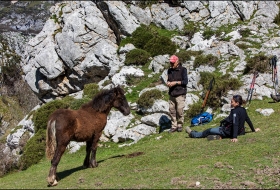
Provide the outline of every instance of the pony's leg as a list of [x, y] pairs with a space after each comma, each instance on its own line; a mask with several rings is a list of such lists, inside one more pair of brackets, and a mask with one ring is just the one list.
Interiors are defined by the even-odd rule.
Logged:
[[50, 186], [54, 186], [58, 184], [57, 180], [58, 180], [56, 173], [57, 167], [57, 166], [59, 163], [63, 153], [64, 153], [64, 152], [66, 148], [66, 146], [64, 145], [59, 145], [61, 146], [58, 145], [55, 152], [53, 159], [51, 161], [51, 166], [47, 180], [48, 181], [48, 185]]
[[91, 148], [92, 142], [92, 138], [91, 140], [86, 142], [86, 157], [85, 157], [83, 166], [86, 168], [89, 168], [90, 166], [90, 162], [89, 161]]
[[91, 149], [92, 153], [91, 157], [90, 166], [93, 168], [98, 167], [98, 164], [96, 160], [96, 156], [97, 146], [99, 139], [101, 135], [101, 133], [100, 133], [96, 135], [95, 135], [93, 140], [92, 143]]

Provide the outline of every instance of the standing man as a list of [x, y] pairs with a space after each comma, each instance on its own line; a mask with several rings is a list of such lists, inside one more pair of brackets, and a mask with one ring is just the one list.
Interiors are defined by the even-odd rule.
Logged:
[[170, 67], [168, 70], [168, 74], [167, 85], [169, 88], [169, 110], [171, 117], [171, 122], [172, 126], [169, 132], [172, 133], [176, 131], [181, 132], [182, 130], [183, 125], [184, 121], [184, 112], [185, 102], [187, 90], [188, 77], [187, 74], [187, 69], [184, 67], [179, 63], [179, 59], [177, 56], [173, 55], [170, 58]]

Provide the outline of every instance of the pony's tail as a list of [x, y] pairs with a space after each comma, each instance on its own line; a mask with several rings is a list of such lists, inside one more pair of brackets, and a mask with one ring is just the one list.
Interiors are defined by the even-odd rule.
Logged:
[[47, 159], [51, 160], [53, 158], [55, 150], [56, 150], [56, 132], [55, 125], [56, 121], [54, 120], [50, 120], [48, 123], [46, 133], [46, 155]]

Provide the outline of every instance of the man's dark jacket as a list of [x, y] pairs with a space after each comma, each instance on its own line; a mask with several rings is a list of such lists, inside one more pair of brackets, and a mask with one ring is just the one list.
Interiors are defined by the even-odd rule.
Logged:
[[179, 96], [180, 95], [185, 95], [187, 92], [188, 77], [187, 73], [187, 69], [180, 64], [179, 64], [177, 68], [169, 68], [168, 71], [168, 77], [167, 81], [171, 82], [174, 81], [181, 81], [181, 85], [175, 85], [169, 88], [169, 95], [175, 97]]

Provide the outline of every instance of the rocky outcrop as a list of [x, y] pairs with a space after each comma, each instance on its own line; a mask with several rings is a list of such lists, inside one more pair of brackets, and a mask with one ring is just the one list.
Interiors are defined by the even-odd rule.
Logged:
[[25, 75], [25, 79], [31, 88], [38, 96], [43, 101], [47, 101], [56, 97], [73, 93], [83, 89], [84, 84], [94, 82], [98, 82], [108, 76], [112, 76], [115, 72], [122, 65], [117, 55], [116, 37], [104, 18], [101, 12], [94, 3], [89, 1], [75, 2], [74, 1], [66, 4], [58, 4], [51, 9], [54, 19], [49, 19], [40, 33], [27, 44], [26, 51], [21, 64]]
[[24, 34], [39, 34], [50, 14], [49, 10], [52, 5], [60, 1], [2, 1], [0, 5], [0, 29], [1, 33], [4, 32], [18, 32]]
[[[84, 84], [92, 82], [99, 82], [103, 80], [107, 77], [112, 78], [123, 65], [124, 58], [117, 53], [118, 46], [120, 39], [131, 35], [134, 30], [141, 24], [148, 25], [152, 23], [158, 26], [171, 30], [183, 30], [185, 24], [191, 21], [200, 22], [214, 28], [223, 25], [237, 23], [239, 19], [250, 21], [250, 25], [254, 26], [257, 21], [263, 26], [266, 22], [267, 27], [273, 28], [276, 25], [272, 23], [273, 19], [278, 12], [278, 6], [273, 2], [258, 2], [211, 1], [207, 2], [193, 1], [185, 1], [178, 6], [171, 6], [166, 3], [158, 3], [144, 9], [137, 7], [136, 1], [129, 6], [125, 2], [119, 1], [106, 1], [102, 2], [80, 1], [58, 3], [50, 9], [51, 18], [47, 20], [41, 32], [27, 44], [26, 50], [21, 64], [23, 68], [25, 79], [31, 88], [42, 101], [46, 102], [57, 97], [73, 93], [82, 90]], [[213, 48], [211, 44], [216, 43], [214, 37], [207, 41], [202, 38], [201, 33], [197, 33], [189, 42], [187, 38], [182, 38], [178, 37], [174, 38], [175, 42], [186, 48], [191, 45], [190, 50], [206, 50], [210, 53], [221, 51], [223, 56], [230, 56], [241, 53], [234, 45], [229, 43], [227, 48], [230, 53], [222, 51], [225, 48]], [[249, 20], [253, 15], [255, 10], [254, 19]]]

